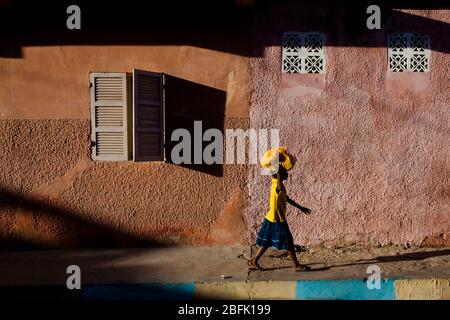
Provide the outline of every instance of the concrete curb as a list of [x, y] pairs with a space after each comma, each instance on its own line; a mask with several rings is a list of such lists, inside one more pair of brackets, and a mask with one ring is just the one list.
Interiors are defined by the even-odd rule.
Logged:
[[316, 300], [403, 300], [407, 299], [450, 300], [450, 278], [448, 279], [382, 279], [380, 289], [369, 289], [365, 280], [359, 279], [327, 280], [275, 281], [239, 281], [175, 283], [167, 284], [156, 283], [138, 284], [85, 285], [82, 289], [82, 299], [89, 300], [133, 300], [137, 299], [154, 300], [159, 300], [226, 299], [230, 300], [239, 299], [249, 300], [258, 299]]

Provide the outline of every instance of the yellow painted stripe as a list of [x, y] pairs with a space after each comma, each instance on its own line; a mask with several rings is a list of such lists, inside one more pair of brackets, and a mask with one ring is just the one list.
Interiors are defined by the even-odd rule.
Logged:
[[194, 299], [227, 299], [231, 300], [242, 299], [294, 299], [295, 297], [296, 281], [252, 281], [248, 282], [244, 281], [234, 281], [232, 282], [221, 282], [201, 283], [197, 283], [195, 288]]
[[398, 300], [450, 300], [450, 279], [400, 279], [395, 281], [395, 293], [397, 301]]

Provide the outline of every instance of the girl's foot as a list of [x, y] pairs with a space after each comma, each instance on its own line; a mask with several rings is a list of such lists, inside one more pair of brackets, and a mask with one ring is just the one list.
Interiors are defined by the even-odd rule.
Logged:
[[251, 270], [258, 270], [263, 271], [263, 270], [256, 261], [255, 258], [250, 258], [247, 262], [250, 269]]
[[296, 272], [300, 272], [307, 271], [311, 270], [311, 268], [305, 265], [297, 265], [299, 266], [294, 266], [292, 270], [292, 271]]

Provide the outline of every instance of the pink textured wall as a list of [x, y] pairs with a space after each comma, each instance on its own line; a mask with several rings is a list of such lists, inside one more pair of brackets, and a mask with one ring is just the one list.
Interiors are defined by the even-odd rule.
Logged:
[[[300, 158], [286, 184], [288, 195], [314, 212], [308, 217], [290, 206], [288, 220], [296, 242], [300, 244], [315, 244], [322, 243], [339, 244], [355, 242], [388, 244], [403, 243], [441, 245], [450, 245], [450, 115], [449, 111], [450, 91], [450, 56], [443, 50], [433, 50], [431, 56], [431, 72], [424, 74], [392, 74], [387, 71], [387, 48], [382, 45], [371, 46], [370, 42], [386, 43], [386, 31], [371, 34], [346, 31], [338, 12], [328, 12], [324, 9], [313, 12], [321, 18], [311, 22], [313, 15], [304, 10], [293, 14], [291, 8], [273, 6], [270, 11], [256, 16], [254, 30], [256, 46], [267, 44], [263, 56], [251, 58], [251, 99], [250, 126], [280, 128], [281, 143]], [[281, 39], [283, 31], [321, 31], [327, 35], [325, 75], [281, 75]], [[252, 168], [249, 178], [251, 202], [247, 217], [253, 238], [268, 207], [270, 179], [259, 175], [258, 168]], [[429, 19], [450, 24], [450, 11], [409, 10], [410, 16], [424, 16]], [[421, 30], [421, 20], [415, 25], [392, 21], [389, 30], [412, 31]], [[424, 30], [430, 34], [432, 46], [445, 48], [439, 29], [430, 29], [425, 23]], [[368, 45], [345, 46], [351, 37], [369, 38]]]

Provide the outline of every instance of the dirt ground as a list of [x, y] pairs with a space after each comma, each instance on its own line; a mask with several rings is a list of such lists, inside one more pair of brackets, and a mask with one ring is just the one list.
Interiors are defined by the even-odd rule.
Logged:
[[86, 284], [105, 283], [111, 284], [120, 283], [169, 283], [192, 282], [269, 280], [346, 279], [353, 278], [364, 279], [368, 277], [367, 266], [374, 264], [379, 265], [382, 278], [450, 278], [450, 248], [424, 248], [397, 246], [375, 247], [365, 247], [358, 244], [339, 248], [316, 247], [312, 248], [305, 248], [297, 254], [300, 262], [311, 267], [312, 271], [296, 273], [291, 271], [291, 263], [286, 253], [268, 250], [259, 263], [266, 271], [249, 271], [246, 258], [256, 249], [248, 246], [214, 246], [196, 247], [190, 246], [123, 249], [59, 250], [11, 252], [0, 252], [0, 286], [11, 285], [65, 285], [67, 277], [67, 266], [77, 265], [81, 268], [82, 282]]
[[[301, 279], [329, 279], [352, 278], [364, 278], [371, 274], [367, 273], [368, 266], [375, 265], [380, 267], [382, 277], [387, 278], [395, 277], [414, 278], [421, 278], [436, 277], [441, 278], [450, 277], [450, 248], [429, 248], [405, 246], [375, 246], [369, 247], [355, 244], [350, 246], [340, 247], [317, 247], [307, 248], [297, 246], [297, 256], [301, 264], [305, 264], [310, 267], [311, 271], [298, 274], [291, 272], [291, 262], [286, 252], [282, 252], [270, 249], [265, 254], [260, 261], [260, 265], [266, 271], [250, 271], [249, 280], [273, 280], [282, 278], [284, 280]], [[255, 252], [257, 248], [253, 247], [251, 251]]]

